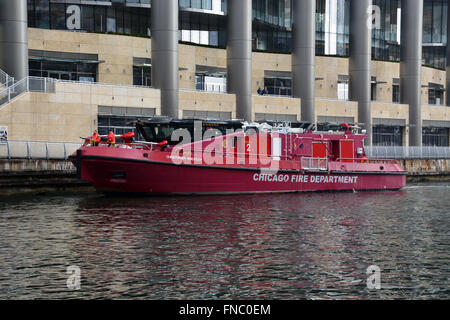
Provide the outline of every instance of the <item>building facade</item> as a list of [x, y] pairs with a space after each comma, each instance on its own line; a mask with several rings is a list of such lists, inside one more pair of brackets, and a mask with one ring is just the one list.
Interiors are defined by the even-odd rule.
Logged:
[[[200, 0], [38, 0], [0, 1], [1, 7], [26, 14], [26, 52], [18, 46], [15, 64], [26, 64], [22, 71], [34, 77], [49, 77], [59, 80], [56, 87], [63, 94], [68, 87], [73, 88], [61, 102], [71, 104], [73, 108], [90, 109], [82, 127], [87, 131], [97, 127], [103, 133], [113, 129], [118, 133], [129, 130], [129, 120], [163, 114], [183, 118], [195, 117], [255, 120], [315, 121], [319, 124], [341, 122], [360, 123], [370, 134], [373, 145], [426, 145], [449, 146], [450, 114], [446, 95], [449, 77], [447, 56], [448, 0]], [[15, 109], [26, 109], [0, 105], [0, 124], [9, 126], [9, 137], [26, 140], [30, 126], [21, 122], [24, 116], [15, 116]], [[8, 73], [20, 73], [10, 66], [11, 44], [15, 39], [0, 39], [0, 68]], [[90, 100], [80, 102], [76, 108], [70, 100], [77, 84], [85, 94], [89, 90]], [[49, 92], [49, 98], [42, 99], [50, 111], [53, 98]], [[12, 22], [0, 16], [0, 24], [7, 26]], [[11, 6], [12, 2], [24, 2], [25, 6]], [[30, 93], [28, 104], [38, 95]], [[74, 127], [73, 140], [79, 136]], [[72, 133], [68, 133], [64, 140], [69, 140]], [[49, 138], [43, 133], [39, 139]], [[265, 90], [265, 96], [257, 93]]]

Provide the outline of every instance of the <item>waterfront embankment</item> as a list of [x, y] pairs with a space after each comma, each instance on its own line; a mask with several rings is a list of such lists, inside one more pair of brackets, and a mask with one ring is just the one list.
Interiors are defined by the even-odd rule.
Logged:
[[76, 175], [76, 170], [74, 166], [70, 161], [64, 160], [41, 160], [19, 159], [0, 159], [0, 196], [7, 196], [21, 194], [32, 194], [75, 191], [88, 191], [92, 189], [89, 184], [78, 179]]
[[450, 159], [429, 159], [427, 160], [399, 160], [402, 166], [408, 173], [408, 182], [421, 182], [444, 181], [450, 181]]
[[[93, 189], [89, 184], [78, 179], [74, 165], [69, 160], [43, 160], [21, 159], [0, 159], [0, 195], [5, 196], [20, 194], [30, 194], [48, 193], [93, 191]], [[408, 182], [450, 181], [450, 159], [438, 159], [436, 160], [400, 160], [401, 165], [408, 171]]]

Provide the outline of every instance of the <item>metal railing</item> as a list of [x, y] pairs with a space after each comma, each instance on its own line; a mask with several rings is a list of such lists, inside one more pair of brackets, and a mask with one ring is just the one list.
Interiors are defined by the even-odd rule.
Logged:
[[335, 160], [342, 165], [343, 164], [350, 163], [371, 164], [398, 164], [398, 160], [394, 159], [374, 158], [339, 158]]
[[303, 157], [301, 160], [301, 167], [303, 170], [316, 171], [327, 171], [328, 169], [328, 159], [326, 158], [317, 158]]
[[0, 86], [8, 87], [13, 84], [14, 84], [14, 77], [9, 76], [8, 74], [1, 69], [0, 70]]
[[82, 143], [47, 142], [27, 141], [5, 141], [0, 143], [0, 159], [15, 159], [50, 160], [67, 160], [70, 155], [74, 153], [77, 149], [81, 147]]
[[31, 91], [42, 92], [54, 92], [54, 79], [50, 78], [36, 77], [27, 77], [6, 88], [0, 92], [0, 106], [11, 101], [11, 100], [25, 92]]
[[[116, 88], [145, 89], [156, 89], [156, 88], [152, 86], [135, 85], [121, 84], [104, 82], [100, 82], [80, 81], [71, 80], [53, 79], [52, 77], [53, 83], [73, 84], [92, 86], [104, 86]], [[195, 92], [195, 90], [187, 89], [180, 89], [180, 91], [191, 91]]]
[[450, 159], [450, 147], [428, 147], [424, 146], [420, 147], [405, 147], [401, 146], [397, 147], [381, 146], [374, 146], [370, 147], [366, 147], [366, 154], [368, 158], [375, 159], [386, 159], [409, 160], [419, 160], [442, 159]]

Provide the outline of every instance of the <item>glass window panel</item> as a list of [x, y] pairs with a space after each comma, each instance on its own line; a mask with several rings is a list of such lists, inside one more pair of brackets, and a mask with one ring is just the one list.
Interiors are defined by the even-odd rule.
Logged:
[[396, 127], [384, 126], [373, 126], [373, 144], [376, 146], [402, 146], [403, 140], [403, 129], [400, 127], [394, 126]]
[[441, 2], [434, 2], [433, 5], [433, 32], [432, 41], [435, 43], [440, 43], [442, 40], [442, 12], [443, 6]]
[[50, 28], [49, 0], [37, 0], [35, 1], [36, 7], [36, 27], [41, 28], [47, 29]]
[[99, 6], [95, 6], [94, 9], [94, 15], [95, 31], [98, 32], [105, 32], [106, 30], [106, 11], [105, 7]]
[[54, 29], [66, 29], [66, 23], [65, 8], [65, 4], [53, 3], [51, 3], [50, 12], [51, 10], [51, 28]]
[[179, 6], [182, 8], [189, 8], [190, 6], [190, 0], [180, 0], [179, 2]]
[[431, 2], [425, 1], [424, 6], [423, 30], [423, 42], [426, 43], [431, 43], [432, 41], [432, 36], [433, 16], [433, 3]]
[[211, 10], [212, 8], [212, 1], [210, 0], [202, 0], [202, 9]]
[[393, 103], [399, 103], [400, 99], [400, 89], [399, 85], [393, 85], [392, 90], [393, 95], [392, 100]]
[[139, 9], [137, 9], [133, 8], [131, 11], [132, 17], [132, 21], [131, 19], [132, 25], [132, 27], [131, 34], [135, 35], [139, 34], [139, 20], [140, 16], [139, 13]]
[[127, 9], [125, 9], [124, 12], [124, 31], [122, 31], [126, 34], [130, 34], [132, 26], [131, 25], [131, 21], [132, 17], [131, 10]]
[[35, 4], [34, 6], [35, 2], [34, 0], [27, 0], [27, 7], [28, 25], [30, 27], [36, 27], [36, 18], [35, 11], [36, 13]]
[[81, 18], [82, 29], [86, 31], [94, 31], [94, 11], [92, 6], [82, 6], [81, 8], [82, 20]]
[[218, 46], [219, 42], [219, 36], [217, 31], [210, 31], [209, 34], [209, 45], [216, 46]]
[[448, 4], [446, 3], [444, 3], [442, 11], [443, 15], [442, 16], [442, 41], [443, 43], [447, 43], [447, 34], [448, 34], [447, 30], [447, 26], [448, 20], [447, 22], [448, 16]]
[[116, 15], [116, 32], [120, 33], [124, 33], [124, 13], [123, 8], [119, 7], [116, 7], [115, 11]]
[[115, 8], [113, 7], [108, 7], [107, 10], [107, 32], [111, 32], [115, 33], [117, 30], [116, 23]]
[[449, 129], [447, 128], [423, 128], [423, 145], [426, 146], [449, 146]]

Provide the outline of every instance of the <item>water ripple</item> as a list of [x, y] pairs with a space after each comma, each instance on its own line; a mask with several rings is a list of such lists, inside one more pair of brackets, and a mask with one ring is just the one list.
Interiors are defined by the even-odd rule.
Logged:
[[[0, 299], [80, 298], [91, 299], [114, 298], [141, 299], [449, 299], [450, 213], [449, 185], [432, 185], [412, 185], [399, 192], [355, 193], [331, 193], [221, 197], [110, 198], [97, 195], [48, 196], [4, 198], [0, 203]], [[366, 268], [377, 264], [381, 269], [382, 290], [371, 291], [366, 288]], [[66, 268], [72, 264], [81, 268], [81, 290], [72, 291], [66, 288]]]

